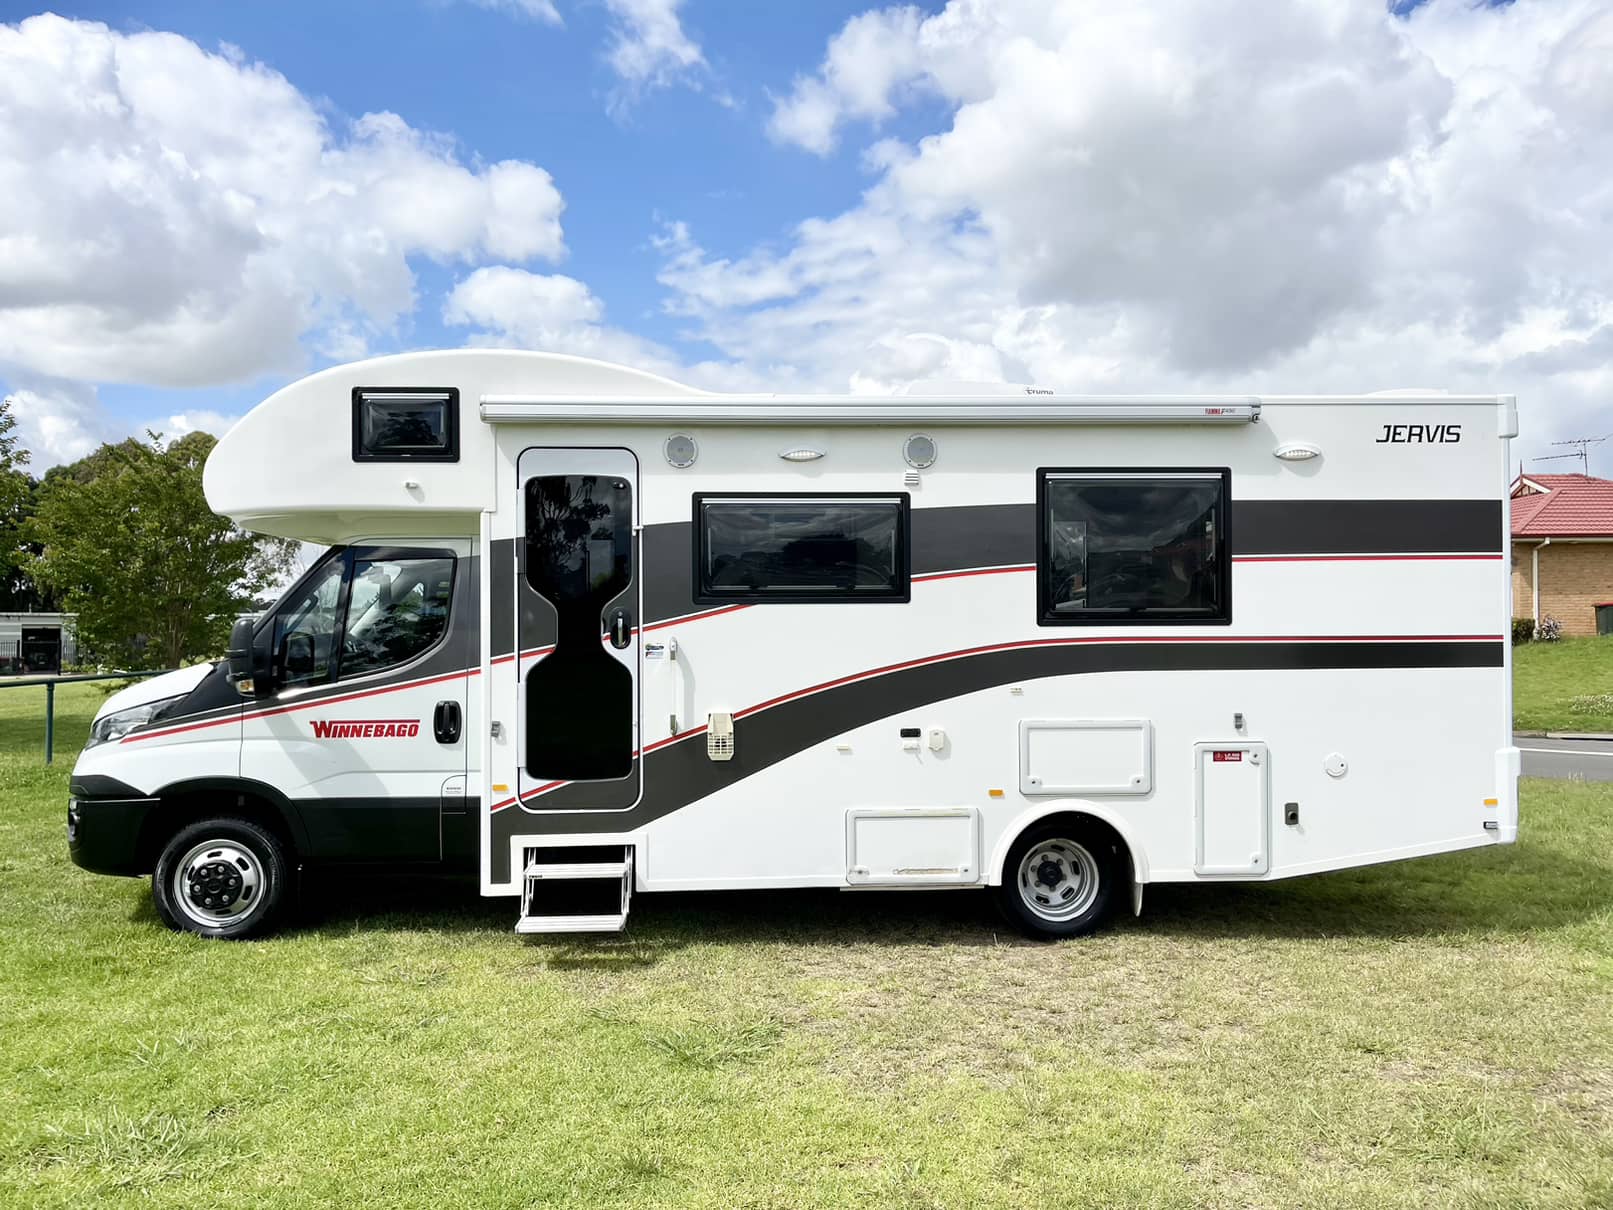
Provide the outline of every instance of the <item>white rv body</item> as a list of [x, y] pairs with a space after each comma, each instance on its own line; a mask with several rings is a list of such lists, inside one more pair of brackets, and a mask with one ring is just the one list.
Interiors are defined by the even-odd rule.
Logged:
[[[447, 634], [429, 655], [385, 672], [232, 701], [213, 696], [199, 714], [164, 718], [84, 753], [74, 786], [102, 778], [158, 802], [172, 785], [236, 784], [299, 816], [285, 831], [312, 858], [403, 860], [473, 854], [483, 894], [521, 897], [525, 931], [621, 927], [633, 889], [997, 887], [1014, 844], [1038, 821], [1076, 819], [1113, 830], [1133, 883], [1278, 879], [1515, 840], [1517, 753], [1510, 740], [1508, 449], [1517, 415], [1510, 396], [1081, 398], [1038, 392], [857, 398], [713, 395], [616, 366], [556, 355], [471, 349], [386, 357], [320, 372], [268, 398], [222, 440], [205, 470], [209, 503], [247, 528], [323, 544], [437, 552], [457, 567]], [[711, 594], [713, 526], [861, 507], [900, 519], [901, 599], [867, 600], [838, 580], [824, 599]], [[1055, 517], [1058, 500], [1123, 500], [1129, 476], [1141, 491], [1179, 479], [1223, 484], [1213, 523], [1155, 543], [1159, 575], [1219, 601], [1220, 617], [1088, 614], [1057, 593], [1095, 602], [1101, 523]], [[623, 521], [614, 555], [597, 527], [583, 556], [632, 577], [610, 600], [560, 608], [535, 588], [528, 547], [546, 487], [578, 478], [609, 492]], [[453, 461], [355, 461], [359, 399], [386, 393], [453, 393]], [[538, 907], [540, 882], [621, 882], [621, 903], [578, 915]], [[561, 638], [578, 674], [555, 672], [556, 633], [588, 611], [597, 653]], [[463, 710], [463, 734], [435, 743], [431, 721], [447, 701]], [[596, 739], [610, 777], [549, 777], [545, 762], [588, 768]], [[1050, 543], [1061, 543], [1080, 575], [1060, 581]], [[576, 702], [597, 706], [602, 739]]]

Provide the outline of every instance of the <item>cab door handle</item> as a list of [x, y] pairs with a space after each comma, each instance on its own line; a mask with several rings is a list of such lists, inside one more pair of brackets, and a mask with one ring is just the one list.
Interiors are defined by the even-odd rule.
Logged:
[[446, 700], [437, 703], [433, 720], [433, 730], [436, 741], [441, 744], [452, 744], [459, 740], [462, 728], [462, 712], [458, 701]]

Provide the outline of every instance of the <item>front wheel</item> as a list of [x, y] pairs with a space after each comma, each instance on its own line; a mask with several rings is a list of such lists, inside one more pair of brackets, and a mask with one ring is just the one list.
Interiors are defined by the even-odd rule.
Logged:
[[217, 939], [238, 939], [265, 934], [274, 928], [287, 897], [288, 865], [284, 845], [267, 830], [245, 820], [223, 818], [200, 821], [181, 829], [164, 847], [153, 874], [153, 896], [158, 913], [170, 928]]
[[1046, 939], [1081, 936], [1096, 930], [1111, 909], [1124, 862], [1112, 843], [1093, 830], [1072, 822], [1058, 821], [1031, 827], [1012, 845], [1004, 865], [1002, 885], [998, 888], [999, 904], [1006, 916], [1029, 935]]

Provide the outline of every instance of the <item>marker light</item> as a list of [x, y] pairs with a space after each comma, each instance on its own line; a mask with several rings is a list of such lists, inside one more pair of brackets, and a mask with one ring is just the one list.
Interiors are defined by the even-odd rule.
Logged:
[[825, 455], [825, 451], [804, 447], [783, 451], [778, 455], [781, 459], [791, 462], [802, 463], [822, 459]]
[[1321, 449], [1312, 443], [1287, 443], [1274, 451], [1274, 456], [1281, 460], [1294, 462], [1310, 460], [1321, 455]]

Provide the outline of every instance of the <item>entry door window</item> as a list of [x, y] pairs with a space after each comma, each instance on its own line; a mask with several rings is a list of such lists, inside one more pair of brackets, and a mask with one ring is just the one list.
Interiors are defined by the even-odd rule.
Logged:
[[607, 629], [624, 638], [631, 628], [631, 597], [626, 595], [633, 581], [632, 488], [627, 480], [616, 476], [571, 474], [534, 477], [525, 484], [525, 574], [529, 587], [555, 608], [557, 644], [526, 674], [526, 765], [529, 776], [545, 780], [615, 780], [630, 777], [634, 763], [633, 725], [636, 712], [632, 671], [607, 647]]

